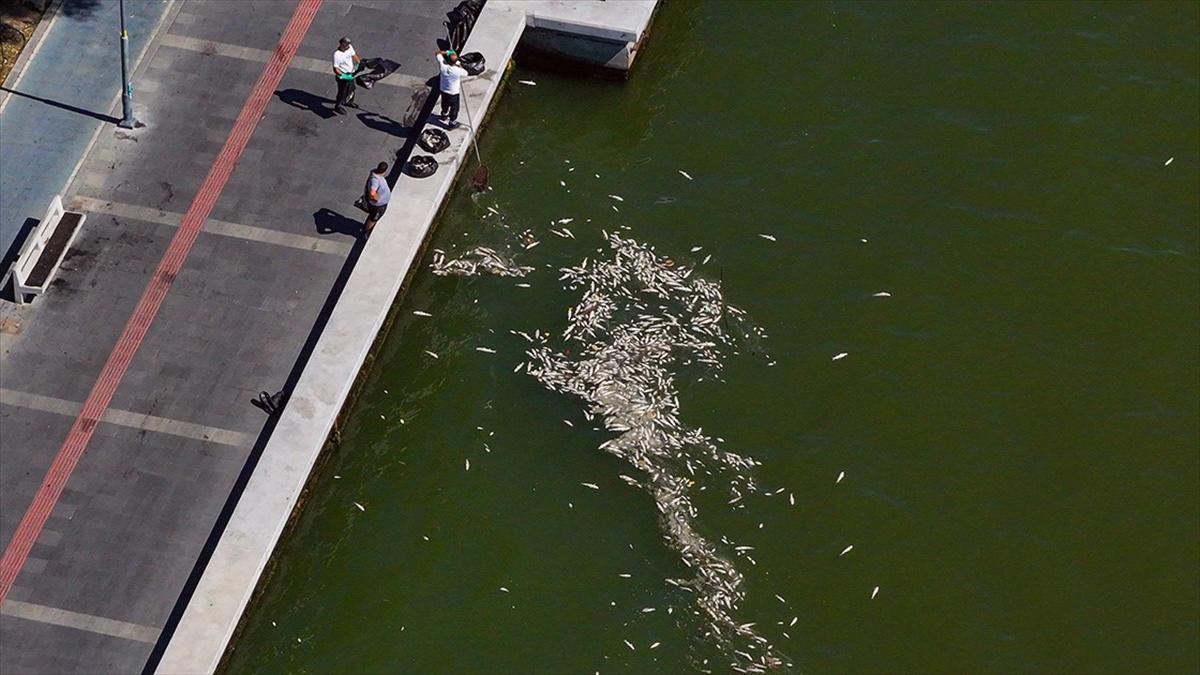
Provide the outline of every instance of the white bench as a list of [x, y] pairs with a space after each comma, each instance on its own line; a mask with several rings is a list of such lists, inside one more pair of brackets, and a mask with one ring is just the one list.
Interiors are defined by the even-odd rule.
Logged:
[[85, 215], [79, 212], [65, 211], [59, 194], [52, 201], [44, 216], [22, 246], [20, 252], [7, 273], [7, 283], [11, 284], [14, 301], [19, 304], [25, 304], [27, 294], [40, 295], [46, 291], [53, 279], [66, 253], [85, 219]]

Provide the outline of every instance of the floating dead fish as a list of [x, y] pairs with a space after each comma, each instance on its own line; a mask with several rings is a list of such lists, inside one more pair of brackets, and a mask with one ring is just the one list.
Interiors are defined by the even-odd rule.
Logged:
[[787, 626], [791, 627], [795, 625], [798, 621], [798, 617], [793, 617]]
[[574, 427], [574, 425], [570, 420], [564, 419], [563, 422], [570, 427]]
[[491, 354], [495, 354], [496, 350], [486, 347], [476, 347], [475, 350], [478, 351]]
[[841, 471], [838, 476], [835, 482], [835, 484], [840, 484], [840, 483], [843, 479], [845, 475], [845, 471]]
[[786, 604], [786, 600], [784, 598], [777, 594], [776, 593], [774, 597], [780, 602]]
[[595, 490], [599, 490], [600, 489], [598, 485], [597, 484], [584, 482], [580, 484], [584, 486]]
[[1174, 158], [1175, 157], [1170, 157], [1164, 164], [1164, 166], [1168, 166], [1173, 162]]
[[789, 493], [789, 504], [793, 506], [795, 505], [795, 501], [794, 494]]
[[658, 642], [653, 642], [649, 647], [649, 649], [656, 649], [662, 643]]
[[573, 222], [574, 218], [563, 218], [558, 220], [557, 219], [556, 223], [561, 225], [564, 224], [568, 224], [572, 222]]
[[646, 607], [641, 610], [642, 613], [651, 613], [656, 611], [656, 608], [650, 607]]
[[678, 173], [689, 180], [693, 180], [693, 177], [688, 173], [682, 170], [678, 170]]
[[418, 310], [414, 310], [412, 313], [417, 316], [426, 317], [432, 317], [433, 315], [427, 312], [422, 311]]
[[878, 594], [880, 590], [880, 586], [875, 586], [871, 594], [871, 598], [873, 601]]
[[357, 502], [353, 502], [354, 506], [356, 507], [361, 511], [365, 512], [365, 510], [364, 506]]
[[465, 459], [465, 470], [468, 471], [470, 470], [470, 463], [469, 459]]
[[531, 288], [531, 284], [527, 283], [518, 283], [514, 286], [521, 288]]
[[428, 350], [424, 350], [424, 353], [430, 356], [435, 359], [439, 359], [440, 358], [438, 354]]
[[566, 185], [565, 181], [560, 180], [560, 186], [565, 187], [566, 187]]
[[839, 557], [843, 556], [852, 550], [855, 547], [852, 545], [848, 545], [839, 555]]
[[618, 576], [622, 578], [631, 578], [632, 575], [628, 573], [619, 573]]
[[631, 642], [627, 640], [623, 640], [624, 644], [632, 651], [636, 649], [634, 646]]
[[703, 247], [701, 246], [695, 246], [690, 249], [690, 252], [694, 253], [699, 251], [703, 249]]
[[891, 297], [890, 293], [885, 291], [881, 291], [873, 294], [873, 297]]
[[500, 589], [499, 590], [506, 593], [510, 592], [509, 589], [503, 586], [502, 586], [498, 588]]
[[624, 201], [622, 197], [614, 194], [609, 194], [608, 196], [613, 199], [617, 201], [623, 202]]
[[776, 237], [772, 235], [760, 233], [758, 236], [765, 239], [773, 242], [777, 241]]
[[530, 80], [519, 80], [518, 82], [521, 84], [531, 86], [536, 86], [537, 82]]
[[842, 359], [849, 355], [847, 354], [849, 353], [842, 352], [844, 353], [839, 353], [832, 357], [831, 361], [837, 361]]

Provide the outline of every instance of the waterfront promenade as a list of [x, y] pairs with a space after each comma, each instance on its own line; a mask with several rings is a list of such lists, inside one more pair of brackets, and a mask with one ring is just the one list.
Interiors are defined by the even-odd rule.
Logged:
[[[446, 12], [454, 1], [326, 0], [308, 17], [297, 2], [168, 2], [135, 72], [137, 115], [148, 126], [130, 132], [103, 121], [93, 143], [64, 143], [58, 153], [16, 170], [5, 156], [5, 176], [31, 177], [89, 215], [51, 290], [29, 305], [0, 308], [0, 540], [7, 547], [0, 579], [0, 671], [5, 673], [138, 672], [145, 667], [237, 484], [270, 432], [268, 416], [249, 402], [260, 390], [279, 391], [294, 382], [361, 248], [356, 235], [360, 215], [351, 207], [372, 165], [393, 160], [410, 135], [401, 120], [415, 98], [423, 99]], [[329, 59], [341, 35], [351, 36], [360, 55], [388, 57], [403, 64], [400, 71], [358, 98], [363, 110], [334, 117]], [[112, 61], [110, 54], [53, 31], [90, 29], [84, 20], [58, 18], [45, 41], [79, 45], [73, 56], [82, 74]], [[80, 119], [95, 130], [97, 118], [46, 104], [44, 137], [77, 136]], [[50, 101], [68, 95], [50, 82], [34, 94]], [[82, 159], [78, 173], [65, 189], [51, 178], [67, 174]], [[64, 56], [45, 47], [27, 66]], [[0, 128], [8, 139], [10, 118], [0, 116]], [[14, 99], [4, 114], [19, 112]]]

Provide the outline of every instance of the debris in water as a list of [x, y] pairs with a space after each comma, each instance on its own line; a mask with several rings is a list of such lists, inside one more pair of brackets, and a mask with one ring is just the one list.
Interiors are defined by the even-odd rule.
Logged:
[[689, 180], [693, 180], [693, 177], [688, 173], [682, 170], [678, 170], [678, 173]]
[[776, 237], [772, 235], [760, 233], [758, 236], [765, 239], [773, 242], [777, 241]]
[[839, 555], [839, 557], [843, 556], [852, 550], [855, 547], [852, 545], [848, 545]]
[[842, 359], [849, 355], [848, 354], [848, 353], [843, 352], [836, 355], [832, 357], [831, 361], [837, 361]]
[[[692, 493], [713, 486], [696, 484], [704, 475], [726, 479], [733, 500], [758, 490], [751, 472], [759, 462], [724, 449], [718, 440], [682, 423], [677, 385], [680, 367], [696, 364], [720, 375], [726, 354], [738, 351], [739, 340], [766, 338], [765, 332], [744, 320], [745, 312], [726, 303], [719, 282], [696, 274], [697, 269], [657, 253], [651, 246], [614, 234], [604, 233], [612, 255], [560, 269], [567, 290], [578, 290], [582, 297], [567, 312], [567, 326], [560, 335], [543, 337], [529, 349], [525, 371], [551, 390], [583, 400], [585, 413], [596, 416], [613, 435], [598, 447], [630, 463], [640, 474], [633, 482], [653, 496], [665, 544], [678, 553], [691, 576], [667, 582], [690, 589], [697, 615], [702, 619], [704, 641], [717, 644], [734, 662], [735, 671], [761, 673], [781, 667], [785, 661], [753, 626], [734, 620], [740, 603], [744, 601], [743, 576], [715, 544], [695, 530], [697, 511], [691, 500]], [[552, 336], [561, 342], [558, 348], [548, 343]]]
[[[444, 252], [436, 249], [430, 267], [434, 274], [441, 276], [451, 275], [470, 276], [483, 272], [499, 276], [522, 277], [532, 271], [532, 267], [518, 266], [510, 259], [490, 248], [480, 246], [467, 251], [456, 259], [447, 260]], [[526, 245], [525, 248], [532, 248], [537, 242], [533, 240], [534, 244]]]

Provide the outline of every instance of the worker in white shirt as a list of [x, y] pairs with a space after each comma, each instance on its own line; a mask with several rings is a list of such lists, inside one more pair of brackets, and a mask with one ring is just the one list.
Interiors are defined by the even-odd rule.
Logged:
[[454, 50], [439, 51], [436, 57], [440, 67], [439, 88], [441, 103], [441, 110], [440, 119], [447, 127], [452, 129], [458, 126], [457, 119], [460, 103], [461, 79], [470, 76], [468, 72], [457, 64], [458, 56]]
[[345, 106], [356, 108], [360, 107], [354, 102], [355, 86], [354, 79], [360, 59], [356, 53], [348, 37], [342, 37], [339, 41], [338, 49], [333, 53], [333, 71], [335, 75], [337, 86], [337, 96], [334, 111], [339, 114], [345, 114]]

